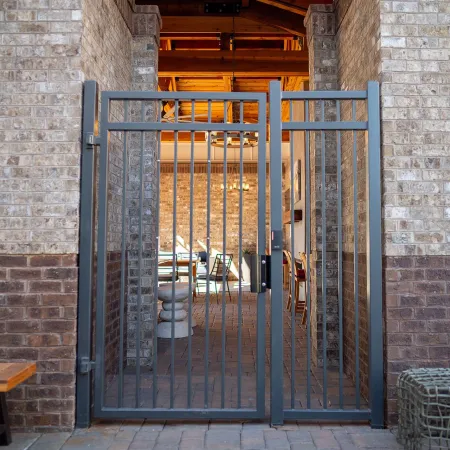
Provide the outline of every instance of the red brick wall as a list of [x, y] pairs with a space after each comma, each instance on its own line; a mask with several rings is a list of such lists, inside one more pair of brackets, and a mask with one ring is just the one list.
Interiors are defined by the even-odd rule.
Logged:
[[37, 362], [37, 374], [28, 381], [8, 393], [8, 403], [12, 424], [19, 429], [40, 431], [50, 427], [54, 429], [69, 430], [73, 428], [74, 420], [77, 300], [78, 268], [77, 255], [0, 255], [0, 358], [1, 362], [33, 361]]
[[420, 367], [450, 367], [449, 335], [450, 331], [450, 256], [405, 256], [403, 257], [385, 257], [384, 262], [386, 310], [386, 338], [385, 347], [387, 394], [387, 419], [389, 423], [397, 423], [396, 383], [398, 376], [403, 370]]

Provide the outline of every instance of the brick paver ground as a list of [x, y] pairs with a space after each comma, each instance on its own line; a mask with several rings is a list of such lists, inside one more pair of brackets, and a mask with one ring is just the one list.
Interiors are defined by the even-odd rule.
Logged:
[[[238, 392], [241, 392], [241, 408], [256, 408], [256, 389], [257, 301], [256, 293], [243, 292], [242, 299], [241, 346], [239, 347], [238, 323], [239, 301], [236, 293], [226, 297], [224, 315], [222, 307], [222, 295], [212, 294], [209, 306], [209, 323], [207, 328], [205, 295], [201, 294], [195, 300], [192, 306], [193, 316], [197, 323], [191, 341], [192, 362], [191, 371], [192, 388], [191, 393], [191, 408], [203, 408], [207, 402], [209, 408], [238, 408]], [[307, 347], [306, 326], [301, 324], [301, 318], [298, 314], [293, 323], [291, 315], [284, 306], [284, 402], [286, 408], [307, 408]], [[188, 386], [188, 338], [175, 339], [174, 366], [174, 397], [173, 408], [188, 408], [187, 400]], [[156, 407], [167, 409], [170, 405], [171, 361], [171, 339], [158, 339], [157, 362], [157, 392]], [[315, 368], [311, 363], [310, 392], [310, 408], [322, 410], [324, 401], [323, 390], [323, 368]], [[270, 382], [270, 299], [267, 295], [263, 311], [266, 348], [265, 357], [266, 400], [269, 398]], [[337, 368], [329, 367], [327, 371], [327, 408], [339, 408], [339, 373]], [[153, 374], [151, 370], [142, 368], [141, 373], [140, 407], [153, 407]], [[125, 375], [123, 405], [131, 407], [136, 406], [136, 378], [134, 368], [128, 367]], [[355, 387], [351, 380], [344, 375], [342, 382], [343, 388], [343, 408], [352, 409], [356, 407]], [[118, 384], [117, 379], [109, 383], [105, 398], [106, 407], [118, 407]], [[208, 352], [208, 379], [205, 378], [205, 359]], [[360, 408], [368, 407], [366, 401], [361, 398]], [[226, 376], [222, 385], [222, 368]], [[223, 337], [225, 341], [225, 349], [221, 348]], [[207, 401], [205, 401], [205, 382], [207, 389]], [[239, 359], [242, 373], [239, 378]], [[269, 402], [265, 401], [267, 415]], [[295, 324], [293, 336], [291, 324]], [[294, 398], [290, 395], [293, 387]], [[284, 304], [288, 301], [286, 293]], [[209, 341], [206, 346], [207, 333]], [[222, 388], [225, 392], [222, 399]], [[294, 365], [290, 364], [293, 357]]]
[[43, 435], [35, 434], [17, 434], [13, 436], [14, 442], [7, 450], [124, 450], [255, 450], [261, 449], [298, 450], [353, 450], [362, 449], [391, 450], [404, 448], [396, 442], [395, 434], [390, 430], [372, 430], [367, 426], [311, 425], [289, 424], [279, 428], [270, 428], [268, 424], [248, 423], [174, 424], [158, 424], [141, 421], [104, 423], [95, 425], [88, 430], [76, 430], [72, 435], [68, 433], [56, 433]]

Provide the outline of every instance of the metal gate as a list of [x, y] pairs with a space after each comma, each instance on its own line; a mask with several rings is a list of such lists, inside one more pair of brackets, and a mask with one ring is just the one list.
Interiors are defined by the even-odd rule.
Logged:
[[[373, 426], [383, 426], [383, 368], [381, 298], [381, 232], [379, 102], [378, 84], [370, 83], [366, 92], [281, 92], [279, 81], [270, 83], [270, 160], [266, 160], [266, 93], [102, 92], [99, 103], [96, 82], [87, 81], [84, 90], [80, 246], [80, 284], [78, 329], [77, 424], [86, 427], [92, 418], [217, 419], [259, 419], [269, 416], [274, 425], [290, 419], [370, 420]], [[305, 187], [303, 213], [305, 249], [302, 314], [297, 316], [296, 216], [295, 157], [298, 142], [303, 149]], [[351, 250], [344, 231], [351, 227], [343, 210], [349, 206], [344, 179], [352, 166], [353, 246]], [[256, 232], [250, 284], [243, 282], [245, 236]], [[286, 314], [287, 291], [283, 289], [283, 250], [291, 255], [292, 310]], [[367, 208], [362, 215], [358, 198], [358, 165], [367, 157], [367, 174], [363, 181]], [[320, 217], [312, 213], [320, 202], [324, 205], [335, 195], [319, 186], [335, 186], [337, 210], [323, 208]], [[349, 281], [343, 259], [353, 255], [351, 300], [346, 288]], [[365, 255], [359, 246], [361, 223], [367, 226]], [[361, 266], [366, 272], [367, 293], [360, 294]], [[350, 327], [355, 331], [353, 345], [344, 338]], [[254, 213], [243, 214], [252, 198], [255, 204]], [[288, 148], [282, 142], [283, 130], [291, 135]], [[196, 210], [196, 193], [202, 194], [203, 207]], [[249, 192], [246, 167], [254, 180]], [[311, 179], [320, 198], [312, 199]], [[334, 163], [335, 183], [327, 172]], [[192, 334], [196, 316], [202, 322]], [[360, 334], [367, 345], [360, 352]], [[346, 402], [351, 390], [355, 404]], [[322, 230], [326, 230], [324, 240], [317, 239]], [[184, 223], [185, 236], [177, 234]], [[266, 218], [270, 208], [270, 231]], [[199, 210], [204, 220], [199, 227]], [[270, 337], [270, 354], [265, 339]], [[369, 133], [366, 140], [357, 133]], [[170, 165], [164, 160], [170, 152]], [[162, 310], [156, 299], [163, 299]]]

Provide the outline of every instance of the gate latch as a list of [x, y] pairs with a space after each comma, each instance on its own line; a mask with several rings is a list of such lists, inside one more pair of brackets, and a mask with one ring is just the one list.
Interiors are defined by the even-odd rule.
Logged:
[[270, 289], [270, 255], [259, 255], [255, 254], [251, 256], [251, 265], [250, 269], [251, 279], [251, 292], [256, 293], [261, 293], [266, 292], [266, 289]]
[[79, 364], [79, 368], [78, 370], [80, 374], [86, 374], [95, 369], [95, 361], [90, 361], [90, 358], [86, 357], [81, 357], [80, 360]]

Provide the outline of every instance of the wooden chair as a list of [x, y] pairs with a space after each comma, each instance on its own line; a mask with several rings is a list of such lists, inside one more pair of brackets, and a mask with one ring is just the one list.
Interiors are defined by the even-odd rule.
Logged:
[[8, 446], [12, 441], [8, 414], [6, 400], [6, 393], [36, 373], [36, 363], [0, 363], [0, 446]]
[[[302, 257], [301, 265], [297, 260], [292, 261], [292, 257], [290, 252], [285, 250], [284, 253], [287, 259], [288, 269], [290, 278], [294, 272], [294, 288], [295, 314], [302, 314], [302, 324], [306, 324], [306, 303], [305, 298], [300, 299], [300, 285], [305, 284], [306, 280], [305, 272], [304, 268], [306, 268], [306, 255], [304, 261]], [[289, 295], [288, 297], [287, 308], [290, 313], [292, 310], [292, 282], [290, 279], [289, 286]], [[292, 269], [294, 265], [294, 271]]]

